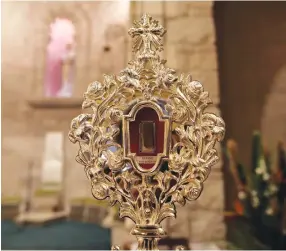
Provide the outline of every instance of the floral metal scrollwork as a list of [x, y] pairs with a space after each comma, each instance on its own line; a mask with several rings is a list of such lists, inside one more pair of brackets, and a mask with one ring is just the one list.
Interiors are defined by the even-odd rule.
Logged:
[[[211, 168], [219, 159], [215, 146], [216, 142], [224, 139], [225, 125], [221, 118], [204, 110], [212, 103], [209, 96], [200, 82], [192, 80], [190, 76], [176, 75], [174, 70], [166, 67], [166, 61], [160, 59], [158, 52], [163, 49], [161, 39], [165, 32], [162, 26], [148, 15], [144, 15], [129, 32], [135, 40], [134, 49], [136, 56], [118, 76], [104, 76], [104, 83], [92, 82], [84, 94], [83, 109], [91, 109], [89, 113], [82, 114], [72, 120], [69, 138], [74, 143], [79, 142], [80, 148], [76, 160], [84, 166], [86, 173], [92, 184], [92, 193], [95, 198], [101, 200], [108, 198], [111, 205], [120, 204], [120, 217], [130, 217], [138, 226], [156, 226], [167, 217], [172, 217], [176, 216], [175, 203], [184, 205], [187, 200], [196, 200], [201, 194], [203, 187], [203, 183], [209, 175]], [[161, 169], [152, 173], [142, 173], [134, 168], [124, 157], [123, 147], [117, 139], [121, 129], [120, 124], [129, 107], [133, 104], [144, 101], [159, 103], [161, 99], [165, 100], [164, 109], [168, 112], [172, 126], [179, 139], [170, 150], [167, 169]], [[111, 152], [111, 147], [116, 150]]]

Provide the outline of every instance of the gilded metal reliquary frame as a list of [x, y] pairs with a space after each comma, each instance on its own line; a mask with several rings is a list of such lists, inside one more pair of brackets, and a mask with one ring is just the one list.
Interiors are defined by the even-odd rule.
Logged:
[[[159, 53], [163, 48], [161, 40], [165, 32], [164, 28], [155, 20], [145, 14], [139, 21], [134, 23], [134, 27], [130, 29], [129, 33], [134, 40], [133, 49], [136, 56], [118, 76], [105, 75], [103, 83], [97, 82], [91, 83], [84, 95], [83, 109], [90, 109], [90, 112], [82, 114], [72, 120], [69, 138], [74, 143], [79, 143], [80, 147], [76, 160], [83, 165], [86, 173], [91, 182], [93, 196], [98, 200], [109, 199], [111, 205], [120, 204], [120, 217], [128, 217], [135, 222], [135, 227], [131, 232], [138, 238], [138, 250], [157, 249], [157, 241], [166, 234], [159, 223], [167, 217], [176, 217], [175, 202], [184, 205], [187, 200], [196, 200], [201, 194], [203, 187], [203, 183], [209, 175], [211, 168], [219, 159], [215, 146], [216, 142], [223, 140], [225, 129], [224, 121], [214, 114], [204, 111], [211, 103], [209, 96], [200, 82], [192, 80], [190, 76], [176, 75], [174, 70], [165, 66], [166, 61], [160, 59]], [[142, 169], [136, 160], [134, 154], [130, 152], [129, 122], [135, 119], [136, 112], [143, 107], [150, 107], [156, 111], [160, 121], [164, 121], [165, 126], [163, 147], [164, 151], [157, 156], [156, 164], [149, 170]], [[122, 125], [123, 141], [121, 145], [116, 138], [121, 130], [120, 125]], [[177, 135], [178, 141], [172, 145], [171, 138], [172, 131]], [[163, 170], [161, 166], [164, 161], [168, 161], [167, 167]], [[117, 150], [111, 151], [111, 147]]]

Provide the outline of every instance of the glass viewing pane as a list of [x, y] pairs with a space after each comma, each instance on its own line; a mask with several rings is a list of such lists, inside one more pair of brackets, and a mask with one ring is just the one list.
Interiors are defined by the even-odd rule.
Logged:
[[140, 152], [145, 153], [154, 153], [155, 151], [155, 123], [153, 122], [146, 121], [140, 123]]

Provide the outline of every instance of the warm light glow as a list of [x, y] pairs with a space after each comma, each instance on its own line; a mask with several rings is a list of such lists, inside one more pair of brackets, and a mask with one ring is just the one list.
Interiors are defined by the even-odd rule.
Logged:
[[75, 28], [71, 21], [67, 19], [57, 18], [50, 26], [50, 42], [47, 48], [47, 63], [45, 85], [45, 96], [57, 96], [62, 84], [61, 60], [66, 50], [66, 45], [74, 43]]

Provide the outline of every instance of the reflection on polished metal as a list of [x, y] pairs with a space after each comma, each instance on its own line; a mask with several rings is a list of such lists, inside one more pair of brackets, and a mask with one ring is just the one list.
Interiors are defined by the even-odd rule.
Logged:
[[[91, 83], [84, 95], [83, 109], [90, 108], [90, 112], [82, 114], [72, 120], [69, 138], [74, 143], [78, 142], [80, 147], [76, 160], [83, 165], [86, 173], [91, 182], [93, 196], [98, 200], [109, 199], [111, 205], [120, 204], [120, 217], [128, 217], [135, 222], [135, 226], [131, 233], [137, 237], [138, 243], [138, 250], [158, 250], [158, 240], [166, 235], [160, 224], [166, 217], [176, 217], [175, 202], [183, 205], [189, 200], [196, 200], [201, 194], [203, 187], [203, 183], [207, 178], [212, 166], [218, 161], [218, 154], [215, 148], [216, 142], [223, 139], [225, 128], [224, 121], [220, 117], [204, 111], [211, 102], [208, 94], [200, 83], [182, 75], [176, 76], [174, 70], [165, 66], [166, 61], [160, 59], [158, 52], [163, 51], [161, 40], [165, 32], [163, 27], [149, 16], [145, 14], [140, 21], [134, 23], [134, 27], [130, 29], [129, 33], [134, 40], [135, 59], [117, 76], [109, 76], [105, 75], [103, 83], [95, 82]], [[151, 139], [146, 143], [146, 134], [140, 130], [140, 123], [153, 121], [155, 135], [150, 135]], [[177, 142], [171, 142], [172, 133], [177, 135]], [[141, 147], [147, 147], [147, 152], [139, 151]], [[182, 251], [182, 246], [177, 249]], [[112, 250], [118, 250], [117, 246]]]

